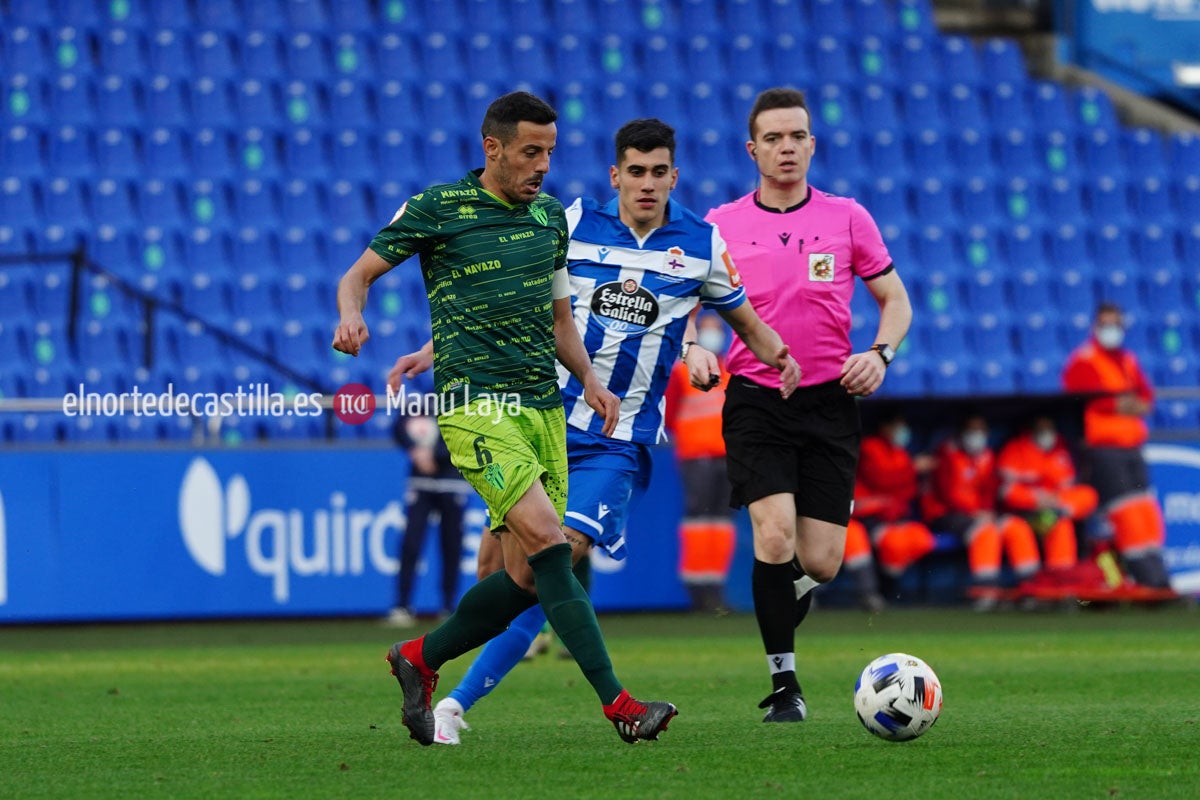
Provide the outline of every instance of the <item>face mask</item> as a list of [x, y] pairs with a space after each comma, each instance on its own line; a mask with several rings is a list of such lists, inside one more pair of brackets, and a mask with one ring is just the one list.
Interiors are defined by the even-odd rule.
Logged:
[[963, 434], [961, 438], [961, 443], [963, 450], [969, 454], [974, 455], [981, 453], [987, 448], [987, 435], [985, 432], [972, 430]]
[[895, 447], [902, 449], [907, 449], [911, 441], [911, 429], [906, 425], [900, 425], [895, 428], [891, 435], [890, 440]]
[[697, 343], [706, 350], [719, 355], [724, 353], [725, 345], [725, 334], [720, 330], [708, 328], [699, 332], [697, 336]]
[[1108, 324], [1099, 326], [1095, 330], [1095, 337], [1098, 343], [1104, 348], [1109, 350], [1118, 348], [1122, 345], [1124, 338], [1124, 331], [1121, 326]]
[[1056, 443], [1057, 437], [1053, 431], [1045, 430], [1040, 430], [1034, 434], [1033, 440], [1036, 446], [1043, 451], [1048, 451], [1052, 449]]

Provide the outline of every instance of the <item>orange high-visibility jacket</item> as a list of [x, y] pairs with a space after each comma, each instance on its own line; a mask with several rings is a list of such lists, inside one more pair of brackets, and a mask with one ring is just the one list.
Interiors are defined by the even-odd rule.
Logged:
[[929, 489], [922, 497], [922, 510], [927, 520], [932, 521], [948, 513], [955, 512], [970, 514], [994, 510], [997, 485], [994, 454], [991, 449], [986, 449], [974, 457], [962, 450], [955, 441], [951, 440], [943, 444], [937, 451], [937, 465], [931, 477]]
[[1116, 394], [1133, 393], [1143, 400], [1153, 401], [1153, 390], [1132, 352], [1122, 349], [1107, 351], [1100, 347], [1093, 338], [1078, 347], [1069, 358], [1063, 374], [1063, 386], [1068, 392], [1085, 393], [1103, 393], [1108, 396], [1094, 398], [1086, 403], [1084, 417], [1084, 432], [1086, 444], [1093, 447], [1139, 447], [1148, 439], [1148, 431], [1145, 420], [1140, 416], [1121, 414], [1116, 411]]
[[911, 504], [917, 493], [917, 476], [911, 457], [905, 448], [898, 447], [884, 437], [876, 435], [865, 438], [861, 444], [854, 495], [854, 516], [858, 518], [877, 517], [888, 523], [909, 517]]
[[1041, 450], [1035, 443], [1031, 434], [1026, 432], [1013, 439], [1001, 449], [997, 461], [1000, 483], [1000, 499], [1011, 508], [1023, 511], [1032, 511], [1038, 508], [1037, 491], [1058, 492], [1075, 484], [1076, 472], [1071, 456], [1059, 436], [1054, 447], [1047, 451]]
[[721, 383], [706, 393], [690, 385], [687, 366], [681, 361], [676, 364], [671, 373], [666, 392], [665, 426], [674, 442], [677, 459], [689, 459], [725, 456], [726, 450], [722, 434], [721, 420], [726, 388], [730, 375], [720, 360]]

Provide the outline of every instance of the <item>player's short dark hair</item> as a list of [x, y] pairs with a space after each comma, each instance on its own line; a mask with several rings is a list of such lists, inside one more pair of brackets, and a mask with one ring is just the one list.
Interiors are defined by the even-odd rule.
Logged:
[[775, 87], [761, 92], [757, 97], [750, 112], [748, 122], [750, 139], [755, 140], [757, 116], [766, 111], [783, 108], [800, 108], [809, 113], [805, 95], [803, 91], [789, 87]]
[[647, 153], [662, 147], [667, 148], [673, 165], [675, 155], [676, 145], [674, 128], [655, 118], [644, 118], [630, 121], [618, 130], [615, 137], [616, 163], [621, 163], [626, 150], [631, 147], [643, 153]]
[[550, 105], [540, 98], [528, 92], [522, 91], [515, 91], [499, 97], [490, 104], [485, 114], [481, 128], [481, 133], [484, 138], [491, 137], [498, 139], [503, 145], [514, 139], [519, 122], [525, 121], [540, 125], [553, 124], [557, 119], [557, 113]]
[[1097, 306], [1094, 317], [1096, 318], [1103, 314], [1110, 313], [1114, 313], [1123, 317], [1123, 310], [1121, 306], [1114, 302], [1110, 301], [1104, 301]]

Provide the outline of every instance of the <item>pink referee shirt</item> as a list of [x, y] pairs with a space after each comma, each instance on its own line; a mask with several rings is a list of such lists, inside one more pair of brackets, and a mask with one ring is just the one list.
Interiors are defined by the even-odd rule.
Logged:
[[[800, 385], [810, 386], [838, 379], [845, 359], [850, 355], [851, 299], [855, 287], [854, 276], [867, 280], [885, 273], [892, 262], [877, 225], [867, 211], [853, 199], [835, 196], [810, 187], [808, 199], [786, 213], [765, 209], [756, 203], [757, 191], [709, 211], [706, 220], [717, 225], [756, 312], [788, 344], [803, 373]], [[765, 386], [780, 387], [778, 371], [761, 363], [740, 339], [734, 336], [727, 359], [729, 371]]]

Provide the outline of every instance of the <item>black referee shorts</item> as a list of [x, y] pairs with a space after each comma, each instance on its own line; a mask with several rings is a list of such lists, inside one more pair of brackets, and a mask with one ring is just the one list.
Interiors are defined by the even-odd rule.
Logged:
[[788, 493], [795, 495], [796, 514], [844, 526], [849, 523], [861, 436], [861, 424], [856, 401], [837, 380], [798, 389], [785, 401], [776, 389], [762, 386], [739, 376], [733, 376], [728, 385], [723, 413], [723, 433], [727, 450], [727, 467], [732, 490], [731, 505], [737, 508], [773, 494]]

